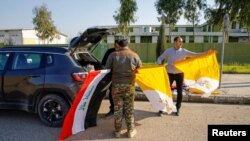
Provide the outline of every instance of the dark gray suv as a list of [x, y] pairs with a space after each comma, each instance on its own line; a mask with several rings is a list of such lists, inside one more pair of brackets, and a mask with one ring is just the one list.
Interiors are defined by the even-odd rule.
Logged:
[[18, 46], [4, 47], [0, 49], [0, 109], [13, 109], [24, 110], [30, 112], [38, 113], [42, 122], [48, 126], [57, 127], [62, 125], [64, 118], [74, 98], [84, 81], [88, 71], [89, 65], [93, 65], [96, 70], [102, 69], [102, 65], [94, 56], [90, 54], [88, 50], [99, 42], [103, 36], [114, 33], [111, 29], [89, 28], [82, 35], [73, 39], [68, 47], [38, 46]]

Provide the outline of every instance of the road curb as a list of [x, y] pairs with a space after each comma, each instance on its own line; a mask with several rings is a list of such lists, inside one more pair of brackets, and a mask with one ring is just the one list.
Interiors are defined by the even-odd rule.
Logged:
[[[214, 96], [213, 95], [208, 97], [203, 97], [199, 95], [183, 95], [183, 102], [189, 102], [204, 103], [208, 103], [225, 104], [241, 104], [250, 105], [250, 97], [244, 96], [246, 97], [241, 97], [229, 96], [231, 97], [226, 96], [222, 96], [218, 95]], [[137, 94], [136, 93], [135, 100], [140, 101], [148, 101], [147, 97], [143, 94]], [[176, 101], [176, 95], [173, 95], [173, 100]]]

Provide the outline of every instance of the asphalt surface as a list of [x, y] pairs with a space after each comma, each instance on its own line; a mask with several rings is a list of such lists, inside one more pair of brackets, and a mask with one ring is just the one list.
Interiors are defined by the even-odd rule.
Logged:
[[[207, 141], [207, 129], [209, 124], [250, 124], [250, 105], [239, 105], [217, 104], [195, 103], [183, 102], [181, 110], [181, 114], [179, 117], [165, 114], [163, 117], [158, 117], [155, 110], [152, 107], [148, 101], [135, 101], [135, 117], [137, 133], [135, 137], [129, 140], [126, 136], [125, 126], [123, 126], [123, 133], [121, 138], [115, 138], [112, 133], [114, 129], [113, 124], [113, 116], [104, 119], [104, 115], [108, 110], [109, 104], [108, 100], [104, 99], [98, 112], [97, 125], [98, 126], [89, 128], [72, 136], [65, 140], [68, 141], [78, 141], [82, 140], [111, 141], [125, 140], [146, 141]], [[0, 110], [0, 141], [54, 141], [58, 140], [62, 128], [53, 128], [45, 126], [41, 123], [37, 115], [21, 111], [13, 110]]]
[[[84, 140], [116, 140], [157, 141], [207, 141], [207, 127], [211, 124], [245, 124], [250, 125], [250, 74], [223, 74], [222, 79], [222, 86], [219, 90], [220, 94], [207, 97], [203, 97], [199, 95], [188, 94], [184, 95], [183, 104], [182, 104], [180, 116], [169, 115], [165, 114], [162, 118], [157, 116], [157, 112], [144, 97], [140, 94], [137, 95], [137, 100], [135, 103], [135, 116], [137, 135], [131, 139], [127, 139], [126, 134], [125, 125], [123, 126], [122, 137], [120, 138], [115, 138], [113, 134], [114, 127], [113, 126], [113, 116], [104, 119], [104, 114], [108, 111], [109, 103], [107, 99], [104, 99], [98, 113], [97, 126], [89, 128], [87, 130], [78, 133], [66, 139], [67, 141]], [[0, 141], [53, 141], [58, 140], [61, 130], [61, 128], [51, 128], [43, 125], [40, 121], [37, 115], [21, 111], [11, 110], [0, 110]]]
[[[181, 115], [178, 117], [171, 115], [166, 115], [163, 117], [159, 117], [155, 114], [158, 112], [152, 108], [144, 94], [136, 94], [135, 111], [135, 117], [138, 134], [131, 140], [157, 141], [165, 140], [174, 141], [200, 141], [207, 140], [207, 126], [210, 124], [250, 124], [250, 117], [249, 119], [250, 111], [250, 74], [222, 74], [221, 86], [218, 90], [219, 94], [215, 95], [205, 96], [194, 94], [186, 93], [183, 98], [183, 102], [181, 110]], [[85, 131], [68, 138], [69, 141], [78, 140], [130, 140], [126, 138], [126, 130], [124, 129], [122, 138], [118, 139], [114, 138], [113, 133], [113, 118], [103, 118], [104, 113], [108, 111], [109, 104], [106, 99], [103, 103], [99, 112], [98, 126], [96, 127], [90, 128]], [[176, 100], [176, 96], [174, 93], [174, 101]]]
[[168, 115], [166, 114], [162, 117], [157, 116], [157, 111], [153, 109], [149, 102], [145, 101], [135, 101], [135, 117], [137, 133], [135, 137], [131, 139], [127, 137], [125, 123], [123, 126], [122, 134], [121, 138], [115, 138], [113, 134], [114, 129], [113, 122], [113, 116], [106, 118], [105, 119], [104, 115], [108, 110], [109, 104], [108, 100], [104, 100], [98, 113], [97, 126], [89, 128], [86, 130], [78, 133], [66, 139], [66, 141], [87, 140], [104, 141], [124, 140], [147, 141], [206, 141], [207, 137], [208, 125], [213, 124], [250, 124], [250, 105], [240, 105], [216, 104], [194, 103], [190, 103], [184, 102], [182, 105], [180, 116]]

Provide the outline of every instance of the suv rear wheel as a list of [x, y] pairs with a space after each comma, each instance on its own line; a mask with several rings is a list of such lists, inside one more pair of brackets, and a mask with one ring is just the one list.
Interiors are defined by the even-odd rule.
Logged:
[[69, 106], [65, 100], [61, 97], [57, 95], [52, 94], [44, 96], [39, 102], [38, 107], [38, 113], [40, 118], [43, 123], [49, 126], [54, 127], [59, 127], [61, 126], [66, 115], [69, 109]]

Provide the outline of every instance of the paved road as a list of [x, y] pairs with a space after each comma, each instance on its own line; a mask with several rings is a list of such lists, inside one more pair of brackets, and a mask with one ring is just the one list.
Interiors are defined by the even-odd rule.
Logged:
[[29, 113], [23, 111], [11, 110], [0, 110], [0, 141], [54, 141], [58, 140], [58, 136], [61, 130], [61, 128], [54, 128], [48, 127], [42, 124], [39, 119], [38, 115]]
[[[202, 141], [207, 140], [207, 124], [250, 124], [250, 105], [245, 105], [205, 104], [199, 103], [185, 103], [184, 101], [181, 111], [181, 115], [178, 117], [171, 115], [165, 115], [162, 117], [158, 117], [155, 110], [150, 105], [148, 101], [135, 101], [135, 112], [136, 126], [138, 133], [133, 139], [139, 141], [159, 141], [163, 140], [176, 141]], [[62, 128], [52, 128], [44, 126], [40, 121], [37, 115], [28, 113], [27, 112], [6, 110], [0, 110], [0, 141], [56, 141]], [[98, 126], [89, 128], [85, 131], [79, 133], [68, 138], [67, 141], [84, 140], [130, 140], [125, 135], [125, 129], [124, 134], [120, 139], [114, 138], [112, 133], [113, 129], [113, 117], [103, 118], [103, 116], [108, 110], [109, 104], [108, 100], [104, 100], [99, 111], [97, 122]]]
[[[164, 140], [175, 141], [186, 141], [190, 140], [195, 141], [200, 141], [207, 140], [207, 124], [250, 124], [250, 74], [242, 74], [236, 75], [224, 74], [222, 83], [221, 94], [217, 96], [211, 96], [207, 99], [193, 96], [189, 96], [187, 101], [194, 102], [204, 102], [202, 103], [187, 103], [183, 102], [181, 116], [179, 117], [168, 115], [163, 116], [165, 117], [157, 117], [156, 112], [150, 105], [148, 101], [135, 101], [136, 115], [136, 122], [138, 133], [133, 140], [156, 141]], [[44, 126], [40, 121], [37, 115], [15, 110], [0, 110], [0, 141], [53, 141], [57, 140], [61, 130], [61, 128], [52, 128]], [[113, 117], [111, 117], [106, 119], [101, 117], [108, 111], [108, 100], [104, 100], [99, 111], [98, 126], [90, 128], [83, 132], [81, 132], [67, 139], [68, 141], [81, 140], [118, 140], [112, 135], [113, 127]], [[124, 134], [120, 140], [128, 140]], [[229, 105], [224, 103], [233, 103], [239, 105]], [[219, 104], [205, 104], [206, 102], [213, 103], [221, 103]], [[249, 104], [247, 105], [241, 105], [243, 104]]]
[[[212, 104], [190, 103], [183, 103], [181, 111], [181, 115], [178, 117], [171, 115], [164, 115], [163, 117], [159, 117], [156, 115], [156, 111], [152, 108], [148, 102], [140, 102], [136, 101], [135, 104], [136, 111], [135, 112], [136, 126], [138, 134], [132, 140], [143, 141], [162, 141], [167, 141], [165, 140], [174, 141], [202, 141], [207, 140], [207, 125], [212, 124], [250, 124], [250, 106], [244, 105], [232, 105]], [[113, 129], [113, 117], [107, 118], [103, 118], [104, 113], [108, 111], [108, 102], [106, 99], [102, 104], [100, 111], [99, 110], [98, 126], [96, 127], [89, 128], [85, 131], [79, 133], [67, 139], [67, 141], [82, 140], [117, 140], [117, 138], [114, 138], [112, 133]], [[130, 140], [126, 136], [124, 128], [122, 137], [118, 140]]]

